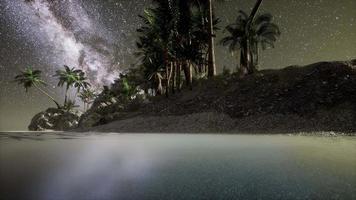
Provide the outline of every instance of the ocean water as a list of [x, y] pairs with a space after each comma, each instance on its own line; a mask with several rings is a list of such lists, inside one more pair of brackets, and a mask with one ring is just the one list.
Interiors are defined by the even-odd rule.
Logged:
[[178, 199], [191, 200], [210, 199], [214, 200], [259, 199], [356, 199], [356, 137], [322, 137], [271, 135], [229, 135], [121, 134], [98, 134], [94, 133], [77, 135], [68, 133], [54, 133], [41, 135], [32, 133], [16, 134], [3, 132], [0, 136], [0, 200], [11, 200], [126, 200], [153, 200]]

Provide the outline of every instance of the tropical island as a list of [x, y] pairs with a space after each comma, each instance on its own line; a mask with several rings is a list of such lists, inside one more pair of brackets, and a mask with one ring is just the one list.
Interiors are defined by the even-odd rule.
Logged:
[[[49, 94], [40, 71], [29, 67], [14, 79], [27, 90], [32, 87], [39, 90], [51, 100], [55, 106], [34, 116], [29, 126], [31, 131], [59, 130], [113, 132], [210, 133], [293, 133], [323, 131], [332, 131], [352, 134], [356, 132], [356, 60], [317, 63], [305, 66], [291, 66], [278, 70], [259, 70], [259, 56], [262, 50], [273, 48], [281, 33], [271, 14], [258, 12], [263, 0], [258, 0], [252, 10], [247, 12], [240, 11], [236, 17], [235, 22], [220, 30], [218, 17], [213, 14], [212, 1], [180, 1], [154, 1], [154, 6], [146, 9], [140, 17], [143, 25], [137, 29], [136, 55], [140, 60], [140, 65], [121, 74], [111, 85], [105, 86], [99, 90], [95, 90], [88, 81], [87, 76], [83, 70], [65, 65], [63, 70], [58, 70], [54, 76], [58, 81], [58, 86], [65, 90], [64, 103], [59, 102]], [[218, 44], [225, 46], [238, 57], [236, 72], [224, 69], [222, 74], [217, 74], [214, 49], [215, 43], [215, 35], [216, 31], [223, 31], [225, 36]], [[82, 105], [82, 110], [77, 104], [79, 99]]]
[[356, 46], [351, 42], [356, 40], [355, 23], [356, 0], [285, 1], [245, 0], [0, 0], [0, 199], [35, 200], [174, 200], [276, 199], [301, 200], [356, 199]]

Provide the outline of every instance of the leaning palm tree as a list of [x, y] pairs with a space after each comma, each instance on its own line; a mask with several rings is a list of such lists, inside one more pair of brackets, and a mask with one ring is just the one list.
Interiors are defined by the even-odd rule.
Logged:
[[79, 70], [74, 69], [76, 68], [69, 68], [69, 67], [65, 65], [64, 68], [64, 70], [57, 70], [55, 75], [54, 76], [59, 78], [58, 86], [62, 87], [62, 86], [66, 85], [65, 96], [64, 104], [66, 104], [68, 100], [68, 93], [69, 89], [77, 83], [78, 83], [79, 79], [79, 73], [83, 71]]
[[23, 85], [26, 91], [27, 92], [29, 88], [34, 87], [37, 89], [49, 98], [56, 104], [57, 108], [61, 108], [60, 104], [50, 95], [44, 90], [40, 87], [41, 85], [44, 86], [47, 84], [41, 79], [41, 73], [43, 73], [39, 70], [33, 70], [32, 68], [28, 67], [28, 68], [21, 72], [21, 74], [16, 76], [14, 81], [21, 85]]

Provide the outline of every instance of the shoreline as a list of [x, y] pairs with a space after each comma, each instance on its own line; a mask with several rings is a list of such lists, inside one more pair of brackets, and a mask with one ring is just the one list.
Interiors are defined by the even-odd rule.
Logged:
[[240, 133], [260, 135], [265, 134], [271, 135], [280, 134], [292, 134], [315, 135], [315, 133], [327, 133], [332, 136], [337, 135], [348, 135], [355, 136], [356, 132], [349, 129], [346, 123], [344, 127], [336, 125], [341, 123], [335, 119], [340, 116], [335, 115], [333, 119], [334, 123], [327, 118], [316, 118], [312, 120], [295, 115], [270, 115], [252, 116], [244, 118], [232, 118], [226, 114], [214, 112], [204, 112], [182, 115], [164, 115], [160, 116], [146, 115], [139, 115], [129, 118], [114, 121], [103, 125], [87, 128], [82, 128], [74, 129], [75, 132], [101, 132], [106, 133], [110, 132], [127, 133], [164, 133], [162, 134], [182, 133], [203, 134], [201, 133], [220, 134], [242, 134]]
[[[113, 132], [92, 132], [94, 131], [82, 132], [67, 131], [60, 133], [38, 132], [24, 135], [26, 132], [13, 132], [9, 133], [3, 132], [0, 133], [0, 141], [5, 139], [22, 140], [30, 140], [41, 141], [47, 139], [69, 140], [74, 139], [79, 139], [83, 137], [99, 136], [134, 135], [163, 135], [167, 136], [172, 135], [185, 135], [189, 136], [189, 135], [212, 136], [255, 136], [259, 137], [268, 136], [275, 136], [296, 137], [300, 136], [301, 137], [333, 138], [352, 137], [356, 137], [356, 133], [352, 133], [348, 134], [330, 131], [326, 132], [327, 131], [321, 132], [315, 132], [285, 133], [287, 134], [281, 133], [275, 133], [271, 134], [265, 133], [208, 133], [162, 133], [164, 132], [158, 133], [145, 133], [133, 132], [129, 133]], [[40, 138], [44, 136], [46, 138]]]

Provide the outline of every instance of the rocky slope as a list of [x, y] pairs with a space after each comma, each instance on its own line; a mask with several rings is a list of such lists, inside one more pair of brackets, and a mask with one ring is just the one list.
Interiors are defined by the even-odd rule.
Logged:
[[225, 76], [219, 76], [214, 80], [204, 80], [196, 81], [192, 91], [187, 89], [168, 98], [162, 97], [155, 97], [148, 102], [140, 101], [131, 101], [125, 105], [115, 100], [103, 107], [103, 102], [97, 101], [95, 106], [80, 119], [80, 127], [85, 128], [111, 123], [100, 127], [94, 128], [92, 130], [124, 132], [251, 132], [257, 133], [262, 132], [276, 132], [327, 131], [356, 132], [356, 60], [348, 62], [323, 62], [301, 67], [293, 66], [278, 70], [264, 70], [240, 80], [236, 74]]

